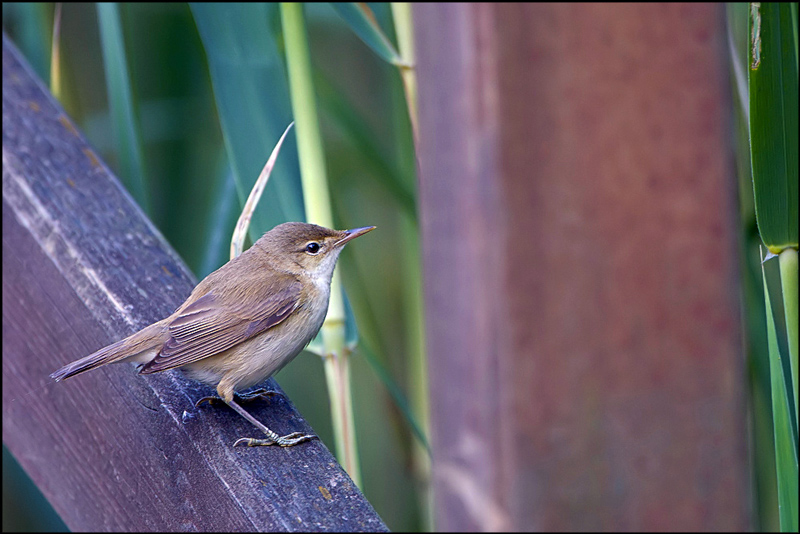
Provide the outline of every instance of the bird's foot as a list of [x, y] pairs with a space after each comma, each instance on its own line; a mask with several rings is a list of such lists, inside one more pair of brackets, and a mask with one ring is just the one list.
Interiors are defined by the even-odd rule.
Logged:
[[234, 444], [234, 447], [242, 445], [250, 447], [263, 446], [278, 445], [282, 447], [289, 447], [307, 441], [319, 438], [315, 435], [311, 434], [305, 434], [301, 432], [294, 432], [294, 433], [272, 439], [239, 438]]

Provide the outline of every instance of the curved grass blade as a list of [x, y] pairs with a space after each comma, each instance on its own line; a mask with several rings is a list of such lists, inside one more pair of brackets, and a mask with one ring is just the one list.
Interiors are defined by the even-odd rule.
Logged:
[[254, 211], [268, 182], [270, 176], [285, 138], [294, 123], [292, 121], [288, 126], [275, 146], [251, 191], [235, 227], [231, 242], [230, 253], [230, 259], [237, 257], [242, 253], [245, 237], [249, 228], [251, 219]]
[[55, 6], [53, 25], [52, 44], [51, 48], [50, 89], [52, 94], [60, 101], [62, 100], [62, 88], [61, 73], [62, 67], [61, 63], [60, 46], [61, 21], [62, 17], [62, 3], [58, 2]]

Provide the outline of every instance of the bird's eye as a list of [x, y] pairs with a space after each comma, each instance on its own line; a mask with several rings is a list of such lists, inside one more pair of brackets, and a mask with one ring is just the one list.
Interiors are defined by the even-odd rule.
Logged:
[[305, 250], [308, 253], [312, 255], [316, 255], [319, 251], [320, 247], [319, 243], [315, 242], [311, 242], [306, 245]]

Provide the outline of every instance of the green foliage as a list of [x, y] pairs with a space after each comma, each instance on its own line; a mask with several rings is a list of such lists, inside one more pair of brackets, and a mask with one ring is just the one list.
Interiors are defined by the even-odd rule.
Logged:
[[797, 14], [796, 4], [782, 3], [753, 3], [751, 7], [750, 20], [749, 95], [751, 160], [758, 226], [763, 241], [770, 251], [777, 254], [787, 247], [798, 248], [798, 77], [796, 36]]
[[[773, 255], [780, 254], [782, 300], [786, 326], [786, 349], [782, 350], [771, 304], [768, 279], [762, 268], [766, 320], [771, 400], [777, 486], [778, 513], [781, 531], [798, 531], [798, 436], [797, 432], [798, 362], [798, 294], [797, 290], [798, 204], [798, 63], [797, 4], [751, 3], [748, 21], [748, 66], [749, 140], [756, 218], [761, 239]], [[795, 417], [791, 417], [794, 407]]]

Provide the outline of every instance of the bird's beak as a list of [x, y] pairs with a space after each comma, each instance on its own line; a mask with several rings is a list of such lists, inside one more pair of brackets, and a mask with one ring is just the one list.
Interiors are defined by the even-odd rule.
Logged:
[[336, 247], [342, 246], [351, 240], [364, 234], [376, 228], [375, 226], [370, 226], [348, 230], [345, 231], [345, 236], [335, 243]]

